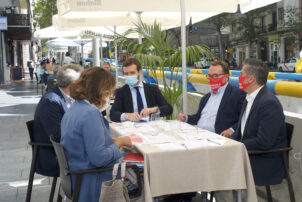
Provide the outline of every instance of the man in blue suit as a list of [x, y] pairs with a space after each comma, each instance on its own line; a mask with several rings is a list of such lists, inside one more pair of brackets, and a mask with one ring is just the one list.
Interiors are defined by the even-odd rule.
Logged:
[[[246, 59], [244, 63], [239, 81], [240, 89], [244, 90], [247, 94], [240, 116], [237, 129], [231, 138], [242, 142], [246, 146], [247, 150], [268, 150], [286, 147], [287, 145], [285, 118], [281, 104], [274, 94], [269, 91], [266, 86], [268, 71], [267, 65], [261, 61], [254, 59]], [[257, 185], [272, 185], [281, 183], [285, 173], [284, 162], [283, 162], [281, 153], [270, 153], [272, 154], [250, 155], [250, 160], [256, 186]]]
[[[69, 96], [70, 92], [69, 89], [72, 82], [78, 78], [82, 69], [79, 65], [67, 65], [60, 69], [57, 75], [57, 86], [55, 86], [51, 89], [42, 97], [37, 106], [34, 117], [34, 141], [38, 142], [47, 143], [51, 143], [49, 137], [51, 135], [53, 135], [55, 140], [59, 143], [61, 136], [61, 121], [64, 114], [66, 110], [70, 107], [74, 100]], [[53, 148], [49, 147], [40, 147], [38, 150], [37, 155], [36, 172], [43, 175], [55, 177], [59, 177], [59, 169], [55, 153]]]
[[237, 125], [242, 105], [245, 98], [245, 93], [241, 91], [238, 87], [231, 86], [228, 82], [229, 76], [229, 70], [228, 66], [225, 62], [221, 61], [213, 61], [210, 67], [208, 73], [209, 82], [211, 87], [211, 92], [207, 94], [201, 99], [198, 110], [196, 114], [192, 115], [178, 114], [178, 120], [186, 122], [193, 125], [197, 125], [199, 127], [222, 135], [228, 137], [230, 137], [237, 128]]

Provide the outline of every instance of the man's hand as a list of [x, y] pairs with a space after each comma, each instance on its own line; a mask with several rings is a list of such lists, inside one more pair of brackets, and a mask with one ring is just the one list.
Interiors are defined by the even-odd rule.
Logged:
[[135, 113], [126, 113], [125, 116], [126, 119], [130, 121], [135, 122], [141, 120], [141, 116], [139, 114]]
[[149, 116], [151, 114], [158, 112], [158, 107], [153, 107], [151, 108], [144, 108], [140, 113], [141, 118], [143, 118]]
[[219, 134], [225, 137], [229, 137], [227, 138], [231, 137], [232, 133], [233, 135], [233, 129], [232, 131], [229, 127], [229, 129], [227, 129], [220, 133], [222, 134]]
[[132, 143], [130, 137], [128, 136], [124, 136], [122, 137], [116, 138], [112, 138], [115, 145], [116, 144], [118, 147], [119, 148], [122, 146], [132, 147]]
[[184, 122], [185, 122], [186, 119], [186, 115], [181, 113], [179, 113], [178, 118], [179, 121]]

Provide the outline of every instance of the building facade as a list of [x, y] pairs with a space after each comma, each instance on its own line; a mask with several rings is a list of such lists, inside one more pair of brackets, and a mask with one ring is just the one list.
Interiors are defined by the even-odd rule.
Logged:
[[27, 61], [33, 57], [32, 54], [32, 17], [30, 5], [30, 0], [1, 0], [0, 7], [0, 14], [1, 18], [5, 20], [8, 28], [0, 30], [1, 51], [0, 52], [0, 83], [7, 83], [10, 79], [10, 66], [20, 66], [27, 67]]

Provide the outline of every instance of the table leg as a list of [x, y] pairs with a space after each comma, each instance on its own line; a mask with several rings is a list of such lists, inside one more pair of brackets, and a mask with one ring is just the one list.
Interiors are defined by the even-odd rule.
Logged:
[[201, 202], [207, 202], [207, 192], [201, 192]]
[[242, 193], [240, 189], [238, 190], [237, 191], [237, 202], [242, 202]]

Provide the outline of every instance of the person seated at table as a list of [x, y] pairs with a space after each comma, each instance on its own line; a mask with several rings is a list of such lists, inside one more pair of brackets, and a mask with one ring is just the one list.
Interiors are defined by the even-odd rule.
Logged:
[[103, 66], [102, 67], [104, 70], [109, 71], [110, 71], [110, 66], [111, 66], [109, 62], [104, 62]]
[[[109, 98], [114, 89], [115, 83], [115, 79], [112, 74], [99, 67], [93, 67], [84, 71], [79, 78], [71, 87], [70, 94], [73, 99], [75, 99], [75, 102], [65, 114], [62, 120], [61, 127], [61, 143], [65, 150], [67, 159], [69, 164], [70, 170], [79, 170], [90, 169], [100, 167], [112, 166], [114, 163], [118, 163], [122, 156], [119, 149], [122, 146], [132, 147], [131, 139], [127, 136], [116, 138], [111, 138], [109, 127], [107, 120], [103, 117], [101, 112], [108, 107]], [[78, 202], [95, 202], [99, 201], [101, 189], [101, 183], [112, 179], [111, 171], [108, 172], [84, 174], [82, 180], [81, 188]], [[75, 183], [75, 176], [72, 176], [73, 187]]]
[[121, 88], [116, 90], [115, 96], [115, 100], [110, 112], [110, 119], [115, 122], [132, 121], [134, 122], [142, 120], [149, 121], [149, 115], [154, 114], [161, 116], [161, 117], [170, 115], [173, 111], [173, 109], [169, 103], [165, 99], [156, 85], [147, 84], [142, 82], [142, 68], [140, 63], [138, 59], [132, 58], [128, 58], [123, 64], [123, 72], [125, 79], [126, 84]]
[[[67, 65], [60, 69], [57, 74], [57, 84], [46, 93], [40, 100], [36, 108], [34, 119], [34, 133], [33, 137], [34, 141], [46, 143], [51, 143], [48, 136], [53, 135], [56, 142], [60, 142], [61, 132], [60, 127], [62, 118], [66, 110], [70, 107], [73, 102], [72, 98], [69, 96], [70, 92], [69, 88], [73, 81], [79, 78], [81, 70], [81, 67], [74, 65]], [[59, 176], [59, 169], [54, 149], [50, 147], [40, 147], [38, 151], [37, 156], [36, 172], [43, 175], [57, 177]]]
[[229, 67], [225, 62], [217, 60], [211, 63], [207, 76], [211, 87], [211, 91], [207, 94], [203, 96], [199, 104], [199, 107], [197, 113], [193, 115], [187, 115], [180, 113], [178, 116], [178, 120], [189, 123], [189, 124], [196, 125], [200, 128], [208, 130], [215, 133], [220, 134], [226, 137], [230, 137], [237, 128], [240, 113], [245, 97], [245, 93], [241, 91], [238, 87], [233, 86], [228, 83], [229, 79]]
[[[287, 146], [287, 141], [285, 119], [282, 106], [277, 98], [266, 86], [268, 71], [267, 65], [262, 61], [254, 59], [246, 59], [243, 64], [243, 66], [239, 80], [240, 89], [246, 92], [247, 94], [241, 113], [237, 129], [231, 137], [232, 139], [237, 140], [243, 143], [247, 150], [270, 150], [285, 147]], [[251, 166], [253, 173], [255, 184], [260, 186], [267, 185], [280, 184], [285, 174], [285, 169], [282, 157], [282, 153], [272, 153], [268, 154], [249, 155]]]

